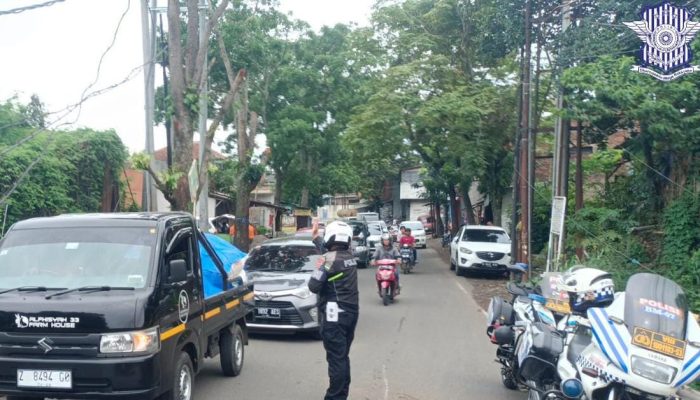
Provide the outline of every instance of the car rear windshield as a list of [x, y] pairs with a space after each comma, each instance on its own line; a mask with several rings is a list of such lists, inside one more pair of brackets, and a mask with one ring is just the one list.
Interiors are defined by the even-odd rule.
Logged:
[[370, 235], [381, 235], [383, 231], [382, 231], [381, 227], [377, 224], [372, 224], [367, 226], [370, 233]]
[[315, 246], [285, 245], [270, 245], [254, 249], [249, 255], [246, 265], [246, 270], [252, 272], [256, 271], [261, 272], [294, 272], [311, 271], [316, 268], [316, 261], [320, 256], [319, 252]]
[[28, 286], [63, 287], [98, 286], [112, 286], [142, 288], [146, 286], [157, 237], [155, 228], [145, 227], [91, 227], [89, 228], [53, 228], [11, 231], [0, 243], [0, 275], [2, 279], [1, 288], [10, 288]]
[[462, 239], [462, 241], [474, 242], [497, 243], [509, 244], [510, 240], [504, 231], [495, 230], [477, 229], [465, 229]]
[[419, 230], [423, 230], [424, 228], [423, 224], [420, 222], [417, 221], [413, 222], [405, 222], [401, 225], [413, 231]]

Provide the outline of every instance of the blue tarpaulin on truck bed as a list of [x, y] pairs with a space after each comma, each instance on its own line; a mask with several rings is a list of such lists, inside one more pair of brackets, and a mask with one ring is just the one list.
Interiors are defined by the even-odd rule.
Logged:
[[[209, 298], [218, 295], [224, 291], [224, 282], [220, 271], [209, 253], [202, 243], [199, 243], [202, 269], [204, 294], [205, 298]], [[205, 233], [205, 237], [209, 244], [216, 254], [216, 257], [221, 261], [224, 268], [228, 274], [234, 264], [246, 256], [246, 253], [240, 250], [232, 244], [214, 234]]]

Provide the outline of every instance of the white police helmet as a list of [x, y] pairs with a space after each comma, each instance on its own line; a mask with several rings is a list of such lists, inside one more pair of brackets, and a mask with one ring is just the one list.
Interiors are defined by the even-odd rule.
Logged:
[[323, 242], [325, 247], [328, 248], [333, 245], [345, 245], [350, 246], [353, 234], [353, 230], [347, 223], [340, 221], [335, 221], [326, 226], [324, 234]]

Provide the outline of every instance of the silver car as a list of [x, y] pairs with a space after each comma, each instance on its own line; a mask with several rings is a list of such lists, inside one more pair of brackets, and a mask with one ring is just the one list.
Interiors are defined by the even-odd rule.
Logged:
[[268, 241], [252, 250], [247, 259], [245, 267], [247, 277], [254, 283], [255, 308], [247, 317], [247, 325], [250, 331], [285, 332], [309, 332], [318, 338], [318, 325], [317, 295], [309, 291], [308, 282], [321, 254], [309, 238], [299, 237], [290, 237]]

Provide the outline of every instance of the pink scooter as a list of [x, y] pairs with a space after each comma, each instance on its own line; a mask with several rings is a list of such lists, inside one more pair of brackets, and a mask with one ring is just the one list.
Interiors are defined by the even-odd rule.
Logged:
[[396, 265], [399, 261], [391, 259], [386, 259], [384, 260], [378, 260], [376, 263], [377, 266], [376, 277], [379, 294], [383, 301], [383, 304], [386, 306], [393, 302], [394, 298], [397, 294], [396, 293], [397, 288]]

